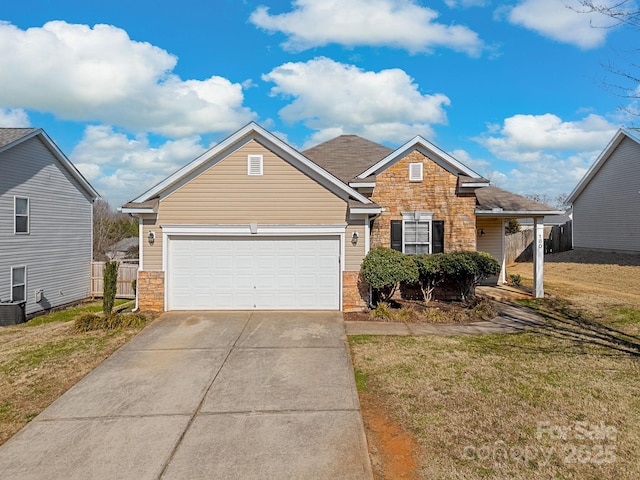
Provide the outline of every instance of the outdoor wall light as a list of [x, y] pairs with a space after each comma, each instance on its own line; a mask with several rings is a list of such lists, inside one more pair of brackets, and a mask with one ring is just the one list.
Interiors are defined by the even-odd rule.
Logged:
[[485, 232], [484, 229], [481, 229], [479, 233], [481, 237], [485, 236]]
[[155, 240], [155, 232], [151, 231], [148, 234], [147, 238], [150, 245], [153, 245]]
[[352, 245], [355, 246], [357, 245], [359, 236], [358, 232], [353, 232], [351, 240]]

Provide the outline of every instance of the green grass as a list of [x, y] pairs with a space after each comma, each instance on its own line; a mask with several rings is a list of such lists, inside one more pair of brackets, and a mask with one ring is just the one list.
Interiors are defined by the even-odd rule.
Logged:
[[[84, 313], [96, 313], [102, 311], [102, 300], [88, 303], [43, 315], [36, 317], [21, 325], [25, 327], [32, 327], [54, 322], [66, 322], [74, 320], [78, 316]], [[116, 307], [121, 306], [132, 301], [125, 299], [118, 299], [114, 302]]]
[[51, 362], [63, 357], [68, 356], [74, 352], [84, 350], [101, 351], [104, 347], [106, 343], [106, 339], [101, 337], [71, 337], [60, 340], [44, 343], [38, 346], [25, 351], [20, 352], [15, 355], [7, 362], [0, 365], [0, 372], [7, 374], [26, 369], [36, 369], [46, 362]]
[[368, 391], [367, 384], [367, 374], [361, 370], [360, 370], [356, 368], [354, 370], [356, 385], [358, 391], [366, 393]]
[[[389, 406], [391, 415], [407, 431], [414, 435], [420, 447], [418, 478], [456, 478], [535, 479], [539, 478], [592, 479], [600, 478], [633, 479], [640, 463], [640, 338], [637, 333], [640, 327], [640, 310], [616, 306], [600, 318], [558, 298], [523, 302], [545, 318], [545, 325], [524, 333], [507, 335], [395, 337], [352, 337], [350, 343], [356, 376], [366, 381], [367, 392]], [[509, 448], [554, 448], [550, 463], [544, 464], [541, 457], [529, 462], [499, 457], [484, 458], [478, 453], [482, 447], [492, 454], [502, 444]], [[604, 463], [566, 461], [572, 445], [594, 453], [602, 444], [615, 449], [615, 461]], [[580, 440], [576, 434], [577, 422], [614, 427], [618, 431], [616, 440], [598, 441]], [[568, 441], [551, 439], [548, 435], [538, 438], [539, 421], [570, 430]], [[463, 453], [468, 446], [476, 454], [468, 459]]]

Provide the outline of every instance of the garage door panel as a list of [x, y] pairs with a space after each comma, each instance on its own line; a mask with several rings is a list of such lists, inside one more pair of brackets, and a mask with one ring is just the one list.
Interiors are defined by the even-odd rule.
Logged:
[[250, 237], [224, 238], [205, 237], [195, 239], [169, 238], [168, 278], [168, 309], [339, 309], [339, 237], [260, 238]]

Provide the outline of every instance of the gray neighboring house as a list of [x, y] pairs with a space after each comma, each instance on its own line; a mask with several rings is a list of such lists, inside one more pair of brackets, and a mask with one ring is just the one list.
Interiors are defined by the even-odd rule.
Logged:
[[634, 253], [640, 253], [640, 130], [622, 128], [616, 134], [566, 200], [573, 208], [573, 246], [577, 249], [600, 250]]
[[30, 128], [0, 128], [0, 302], [26, 302], [26, 315], [90, 297], [91, 278], [93, 202], [100, 196], [42, 129]]

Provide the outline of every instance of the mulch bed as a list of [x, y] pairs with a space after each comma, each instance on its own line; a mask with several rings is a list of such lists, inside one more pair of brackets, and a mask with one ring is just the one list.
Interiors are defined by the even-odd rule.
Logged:
[[497, 312], [493, 303], [490, 299], [482, 298], [477, 298], [469, 302], [454, 302], [433, 300], [427, 304], [423, 302], [402, 300], [395, 301], [393, 306], [379, 307], [373, 310], [360, 312], [347, 312], [343, 314], [344, 321], [370, 321], [416, 323], [445, 323], [449, 324], [454, 323], [459, 324], [490, 320], [496, 316]]

